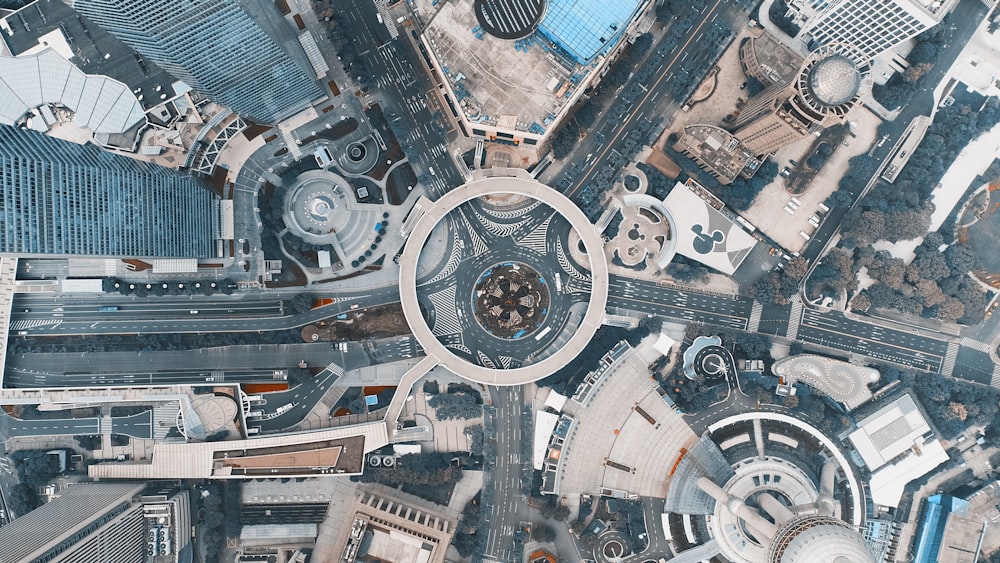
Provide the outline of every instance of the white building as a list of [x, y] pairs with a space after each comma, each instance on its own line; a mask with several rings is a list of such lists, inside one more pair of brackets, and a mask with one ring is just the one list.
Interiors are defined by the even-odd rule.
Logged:
[[875, 58], [882, 53], [938, 24], [954, 4], [954, 0], [838, 0], [830, 3], [822, 12], [809, 20], [803, 32], [819, 44], [843, 43], [855, 46], [869, 59]]

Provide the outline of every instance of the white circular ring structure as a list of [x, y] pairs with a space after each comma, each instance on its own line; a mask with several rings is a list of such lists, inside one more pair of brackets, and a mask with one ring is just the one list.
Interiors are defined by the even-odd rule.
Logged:
[[[471, 181], [451, 191], [429, 205], [424, 202], [418, 203], [422, 208], [412, 211], [421, 213], [409, 234], [399, 261], [400, 267], [399, 288], [403, 314], [416, 339], [424, 349], [428, 357], [433, 357], [438, 364], [458, 375], [479, 383], [490, 385], [518, 385], [538, 380], [554, 373], [566, 365], [584, 349], [603, 322], [607, 302], [609, 282], [608, 267], [604, 258], [602, 238], [585, 214], [567, 197], [553, 189], [531, 179], [509, 176], [494, 176]], [[499, 369], [480, 366], [454, 354], [438, 340], [421, 314], [417, 294], [417, 274], [420, 255], [435, 226], [447, 215], [462, 204], [480, 197], [495, 194], [518, 194], [540, 201], [562, 215], [578, 233], [590, 262], [592, 284], [587, 311], [580, 326], [566, 343], [555, 352], [537, 363], [513, 369]]]

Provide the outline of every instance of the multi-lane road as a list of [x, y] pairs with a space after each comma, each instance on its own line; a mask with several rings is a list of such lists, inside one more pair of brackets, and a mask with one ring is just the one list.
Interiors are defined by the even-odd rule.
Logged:
[[746, 329], [753, 305], [752, 301], [733, 296], [718, 294], [711, 294], [679, 289], [675, 287], [644, 280], [632, 279], [619, 276], [610, 276], [609, 306], [646, 314], [738, 329]]
[[521, 480], [525, 468], [523, 464], [531, 461], [522, 459], [521, 445], [523, 440], [531, 440], [530, 436], [523, 435], [523, 415], [524, 397], [523, 386], [491, 387], [490, 392], [493, 402], [493, 434], [486, 437], [495, 445], [496, 456], [495, 465], [487, 468], [484, 475], [484, 486], [492, 489], [492, 502], [482, 508], [486, 511], [484, 521], [488, 523], [487, 539], [483, 560], [502, 562], [519, 560], [515, 553], [513, 537], [520, 521], [527, 512], [527, 506], [523, 498]]

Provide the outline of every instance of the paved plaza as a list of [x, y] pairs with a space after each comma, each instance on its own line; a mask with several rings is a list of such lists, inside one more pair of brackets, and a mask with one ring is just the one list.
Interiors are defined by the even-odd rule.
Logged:
[[665, 497], [670, 481], [668, 475], [682, 448], [688, 447], [698, 439], [679, 413], [667, 404], [657, 391], [658, 384], [649, 376], [648, 359], [639, 350], [631, 350], [603, 375], [582, 404], [574, 400], [566, 402], [565, 413], [575, 419], [561, 454], [557, 492], [561, 494], [595, 494], [620, 492], [642, 496]]

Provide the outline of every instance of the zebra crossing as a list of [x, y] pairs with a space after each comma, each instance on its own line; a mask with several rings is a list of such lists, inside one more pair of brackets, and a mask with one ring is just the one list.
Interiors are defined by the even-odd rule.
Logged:
[[435, 314], [434, 320], [433, 333], [436, 335], [459, 334], [463, 331], [461, 323], [457, 315], [456, 304], [456, 287], [450, 286], [428, 296], [433, 305]]
[[508, 220], [517, 219], [528, 215], [542, 203], [537, 200], [533, 200], [532, 203], [526, 206], [512, 209], [500, 209], [491, 206], [487, 207], [483, 207], [483, 211], [496, 218], [502, 220]]
[[787, 338], [793, 340], [797, 339], [797, 336], [802, 317], [803, 305], [801, 301], [796, 299], [791, 302], [790, 315], [787, 334]]
[[394, 23], [393, 17], [389, 9], [387, 0], [375, 0], [374, 5], [375, 3], [376, 8], [381, 16], [383, 24], [384, 24], [392, 39], [396, 39], [398, 37], [399, 33]]
[[452, 231], [453, 241], [450, 255], [447, 262], [440, 272], [426, 283], [435, 283], [453, 274], [458, 268], [460, 264], [462, 256], [462, 242], [457, 231]]
[[985, 353], [989, 354], [991, 350], [991, 346], [989, 344], [967, 337], [963, 337], [960, 342], [961, 346], [971, 348], [979, 351]]
[[586, 280], [589, 278], [575, 268], [569, 260], [562, 245], [561, 239], [556, 239], [556, 253], [558, 262], [561, 268], [574, 279], [579, 280]]
[[480, 223], [492, 234], [501, 238], [510, 237], [524, 222], [512, 223], [499, 223], [487, 217], [475, 210], [472, 211]]
[[[960, 343], [954, 342], [949, 342], [948, 345], [947, 351], [942, 362], [941, 370], [941, 374], [947, 376], [951, 376], [953, 372], [956, 362], [958, 353], [961, 347]], [[963, 338], [963, 345], [967, 339]]]
[[180, 405], [178, 401], [174, 401], [154, 407], [153, 412], [153, 439], [161, 439], [165, 438], [172, 428], [176, 427], [178, 415], [180, 411]]
[[298, 143], [291, 130], [285, 129], [280, 129], [282, 138], [294, 160], [300, 160], [302, 156], [302, 151]]
[[540, 254], [545, 254], [548, 229], [552, 216], [551, 214], [546, 220], [537, 226], [530, 232], [518, 241], [519, 244], [536, 251]]
[[57, 326], [62, 323], [62, 319], [20, 319], [11, 323], [10, 330], [25, 330], [40, 327], [52, 327]]
[[748, 321], [747, 330], [749, 332], [757, 332], [759, 327], [760, 322], [763, 309], [763, 305], [756, 301], [754, 301]]

